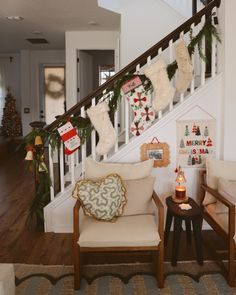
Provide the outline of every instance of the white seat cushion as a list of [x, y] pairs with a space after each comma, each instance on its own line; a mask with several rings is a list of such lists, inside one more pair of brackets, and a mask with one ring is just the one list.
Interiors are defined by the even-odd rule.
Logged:
[[129, 216], [119, 217], [115, 223], [106, 222], [98, 221], [90, 217], [85, 216], [82, 221], [80, 227], [80, 235], [78, 243], [81, 247], [120, 247], [125, 246], [129, 247], [142, 246], [158, 246], [160, 239], [155, 221], [155, 215], [136, 215], [134, 216]]
[[[216, 210], [216, 204], [214, 203], [215, 204], [210, 204], [204, 207], [207, 212], [221, 227], [222, 228], [223, 228], [225, 232], [228, 232], [228, 213], [217, 213]], [[234, 236], [234, 240], [236, 243], [236, 233]], [[235, 226], [236, 224], [236, 217], [235, 219]]]
[[13, 264], [8, 264], [2, 263], [4, 264], [0, 264], [0, 295], [14, 295], [15, 293], [15, 280], [14, 269]]

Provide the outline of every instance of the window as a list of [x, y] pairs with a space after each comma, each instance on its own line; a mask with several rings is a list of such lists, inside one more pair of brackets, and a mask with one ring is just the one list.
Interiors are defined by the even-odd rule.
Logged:
[[115, 74], [114, 65], [100, 65], [99, 68], [99, 85], [101, 85], [105, 82], [111, 77]]

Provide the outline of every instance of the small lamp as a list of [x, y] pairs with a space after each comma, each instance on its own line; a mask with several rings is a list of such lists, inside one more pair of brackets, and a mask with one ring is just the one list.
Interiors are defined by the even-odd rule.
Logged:
[[178, 203], [186, 202], [188, 199], [188, 197], [186, 195], [186, 187], [182, 184], [187, 182], [183, 171], [179, 165], [179, 168], [177, 172], [177, 176], [175, 181], [178, 183], [178, 184], [175, 189], [175, 196], [173, 198], [174, 201]]

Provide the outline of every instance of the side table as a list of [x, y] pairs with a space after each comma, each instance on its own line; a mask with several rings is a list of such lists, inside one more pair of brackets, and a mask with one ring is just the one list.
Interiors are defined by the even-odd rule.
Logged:
[[174, 219], [174, 229], [172, 251], [172, 266], [176, 266], [177, 264], [179, 245], [182, 228], [182, 221], [185, 220], [186, 230], [187, 241], [190, 245], [191, 241], [191, 223], [192, 223], [197, 259], [198, 265], [203, 265], [202, 244], [201, 234], [202, 218], [202, 213], [200, 208], [196, 202], [192, 198], [188, 198], [188, 202], [187, 203], [191, 205], [192, 209], [188, 210], [184, 210], [180, 209], [179, 204], [173, 201], [171, 196], [166, 199], [167, 211], [166, 222], [165, 226], [164, 239], [164, 245], [166, 246], [168, 242], [169, 234], [173, 217]]

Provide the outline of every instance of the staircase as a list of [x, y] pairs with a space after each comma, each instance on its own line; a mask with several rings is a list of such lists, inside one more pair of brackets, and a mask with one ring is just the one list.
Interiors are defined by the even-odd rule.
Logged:
[[[217, 93], [219, 97], [220, 90], [218, 87], [221, 76], [217, 74], [217, 41], [213, 38], [211, 53], [211, 69], [210, 74], [206, 75], [206, 63], [200, 58], [197, 49], [192, 56], [192, 62], [194, 66], [194, 75], [189, 90], [176, 96], [166, 109], [157, 113], [155, 123], [141, 135], [135, 138], [130, 132], [130, 124], [132, 121], [132, 113], [128, 101], [123, 97], [116, 112], [115, 112], [113, 121], [117, 139], [113, 150], [108, 154], [101, 157], [96, 154], [96, 131], [93, 130], [90, 138], [82, 145], [80, 150], [69, 156], [65, 156], [63, 144], [56, 152], [52, 153], [52, 148], [49, 144], [49, 172], [53, 185], [50, 189], [51, 202], [44, 209], [45, 227], [45, 231], [62, 232], [72, 232], [72, 209], [75, 202], [71, 196], [76, 180], [85, 173], [85, 158], [91, 154], [92, 158], [99, 161], [138, 161], [137, 154], [141, 144], [147, 142], [158, 133], [160, 135], [162, 131], [169, 124], [187, 113], [195, 112], [195, 107], [201, 109], [206, 102], [206, 90], [216, 101]], [[212, 17], [213, 22], [212, 12], [217, 14], [217, 8], [220, 4], [220, 0], [214, 0], [203, 9], [196, 14], [124, 68], [109, 80], [78, 103], [57, 120], [45, 128], [49, 131], [56, 129], [63, 119], [73, 116], [79, 116], [86, 119], [86, 109], [97, 104], [100, 99], [109, 101], [110, 96], [109, 87], [113, 85], [123, 76], [129, 74], [143, 74], [143, 69], [147, 66], [153, 63], [161, 56], [169, 63], [174, 62], [174, 44], [181, 38], [185, 38], [187, 45], [189, 42], [189, 33], [191, 29], [195, 36], [204, 25], [207, 17]], [[165, 179], [169, 178], [170, 170], [166, 170], [159, 173], [167, 173]], [[201, 48], [205, 48], [205, 43], [203, 39]], [[174, 151], [171, 155], [172, 162], [175, 163], [173, 157]], [[58, 173], [55, 173], [55, 166], [58, 166]], [[208, 100], [208, 105], [215, 102], [211, 100]], [[166, 186], [175, 181], [170, 180]], [[56, 183], [60, 185], [56, 191]], [[215, 109], [215, 114], [220, 110]], [[168, 193], [162, 190], [160, 193]], [[161, 138], [165, 138], [164, 133]], [[175, 77], [172, 81], [174, 84]]]

